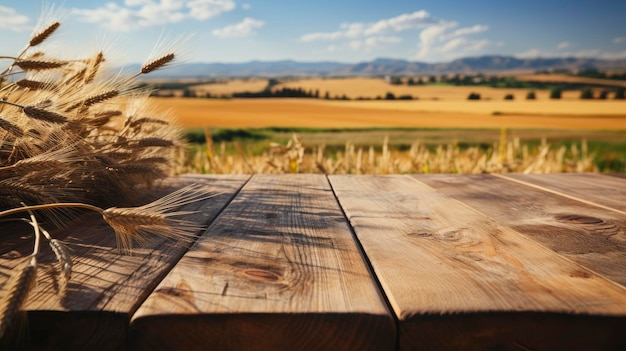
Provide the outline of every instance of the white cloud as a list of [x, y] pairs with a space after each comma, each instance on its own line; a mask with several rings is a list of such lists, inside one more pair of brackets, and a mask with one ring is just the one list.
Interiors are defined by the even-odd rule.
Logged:
[[500, 46], [501, 43], [492, 43], [490, 40], [484, 39], [480, 40], [474, 40], [468, 43], [463, 49], [463, 50], [467, 52], [476, 51], [480, 51], [489, 46]]
[[[418, 38], [418, 50], [415, 57], [421, 59], [439, 59], [452, 57], [464, 52], [479, 51], [490, 45], [495, 45], [486, 39], [470, 39], [468, 36], [489, 31], [489, 26], [482, 24], [476, 24], [471, 26], [459, 28], [459, 23], [443, 19], [436, 18], [426, 11], [420, 10], [411, 13], [407, 13], [394, 17], [379, 20], [375, 22], [367, 23], [362, 22], [344, 23], [339, 26], [338, 30], [330, 32], [316, 32], [304, 34], [299, 38], [303, 42], [328, 41], [344, 42], [338, 46], [355, 50], [370, 51], [385, 44], [395, 44], [407, 39], [410, 31], [419, 31]], [[397, 36], [402, 34], [402, 38]]]
[[72, 13], [81, 17], [84, 22], [101, 23], [106, 28], [113, 31], [129, 31], [134, 29], [180, 22], [186, 19], [206, 20], [236, 8], [233, 0], [125, 0], [123, 6], [111, 1], [102, 7], [94, 9], [72, 9]]
[[419, 38], [418, 51], [415, 58], [422, 60], [436, 60], [451, 59], [463, 53], [472, 52], [478, 52], [482, 50], [486, 47], [494, 44], [486, 39], [473, 39], [467, 38], [467, 36], [484, 32], [488, 30], [488, 26], [479, 24], [468, 27], [458, 28], [459, 24], [453, 21], [442, 21], [441, 23], [427, 27], [420, 32]]
[[604, 59], [611, 60], [617, 60], [626, 59], [626, 51], [622, 51], [620, 52], [605, 52], [600, 54], [600, 57]]
[[542, 57], [542, 51], [536, 48], [533, 48], [526, 51], [515, 54], [514, 56], [520, 58], [533, 58]]
[[562, 42], [557, 45], [557, 49], [562, 50], [567, 48], [571, 46], [571, 43], [567, 41], [563, 41], [565, 42]]
[[398, 37], [375, 36], [369, 37], [362, 40], [355, 40], [348, 43], [348, 47], [354, 51], [358, 51], [362, 49], [367, 52], [375, 48], [385, 44], [394, 44], [402, 42], [402, 39]]
[[545, 58], [564, 57], [587, 58], [591, 58], [611, 60], [626, 59], [626, 51], [617, 52], [601, 51], [597, 49], [593, 49], [581, 50], [573, 52], [551, 51], [546, 51], [535, 48], [533, 48], [526, 51], [514, 55], [515, 57], [522, 58]]
[[441, 51], [444, 52], [450, 52], [462, 46], [467, 44], [468, 40], [465, 38], [461, 37], [457, 37], [449, 41], [441, 47]]
[[368, 26], [368, 27], [364, 32], [365, 35], [382, 34], [392, 32], [398, 32], [405, 31], [410, 29], [419, 28], [439, 22], [435, 19], [425, 10], [421, 10], [408, 14], [403, 14], [399, 16], [387, 19], [384, 19]]
[[29, 25], [30, 20], [27, 16], [19, 14], [15, 9], [3, 6], [0, 6], [0, 30], [8, 30], [17, 32], [24, 31], [28, 31], [32, 29], [32, 25]]
[[448, 30], [459, 25], [455, 22], [443, 22], [436, 25], [430, 26], [420, 32], [419, 39], [420, 37], [420, 43], [422, 47], [429, 47], [438, 41], [442, 41], [447, 37], [445, 34]]
[[322, 40], [332, 40], [339, 39], [343, 37], [343, 34], [340, 32], [326, 33], [320, 32], [318, 33], [311, 33], [303, 35], [300, 38], [301, 41], [308, 42]]
[[422, 10], [411, 13], [405, 14], [391, 18], [385, 19], [372, 23], [364, 23], [360, 22], [350, 23], [342, 23], [338, 31], [330, 32], [318, 32], [305, 34], [301, 36], [300, 40], [306, 42], [322, 40], [355, 39], [353, 38], [366, 37], [388, 33], [404, 31], [417, 28], [421, 28], [439, 22], [435, 19], [427, 12]]
[[205, 20], [210, 18], [215, 17], [224, 12], [232, 11], [235, 7], [235, 3], [230, 0], [193, 0], [188, 2], [186, 6], [191, 10], [189, 12], [190, 16], [199, 20]]
[[378, 36], [374, 37], [370, 37], [365, 40], [366, 45], [370, 47], [373, 47], [379, 45], [377, 44], [386, 43], [398, 43], [402, 42], [402, 39], [398, 37], [391, 37]]
[[612, 42], [615, 44], [621, 44], [626, 43], [626, 37], [616, 37], [614, 38], [613, 38]]
[[242, 22], [219, 29], [212, 30], [212, 34], [215, 36], [222, 37], [245, 37], [250, 35], [255, 34], [254, 29], [260, 28], [264, 26], [265, 22], [258, 20], [250, 18], [245, 18]]
[[251, 5], [249, 3], [245, 3], [241, 5], [241, 8], [244, 10], [249, 10], [251, 9]]
[[488, 26], [484, 25], [473, 25], [475, 26], [462, 28], [455, 30], [452, 34], [451, 32], [450, 37], [456, 37], [474, 34], [486, 31], [489, 29]]
[[360, 50], [363, 46], [364, 45], [363, 41], [359, 40], [355, 40], [348, 43], [348, 45], [352, 50], [356, 51]]
[[153, 1], [151, 0], [125, 0], [124, 3], [127, 6], [139, 6], [149, 4]]

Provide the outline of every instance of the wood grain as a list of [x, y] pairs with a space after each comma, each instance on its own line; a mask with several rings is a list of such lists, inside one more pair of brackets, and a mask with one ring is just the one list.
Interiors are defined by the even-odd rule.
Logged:
[[[559, 255], [530, 239], [450, 197], [408, 176], [329, 176], [331, 184], [363, 247], [399, 321], [399, 349], [562, 349], [601, 345], [613, 348], [626, 344], [626, 290]], [[468, 178], [458, 178], [460, 192]]]
[[559, 174], [509, 174], [502, 176], [535, 185], [566, 196], [576, 198], [582, 201], [613, 209], [619, 211], [623, 214], [626, 214], [626, 179], [596, 174], [586, 173], [563, 173]]
[[395, 345], [395, 329], [393, 319], [374, 281], [325, 177], [321, 175], [256, 175], [163, 281], [135, 314], [132, 323], [132, 344], [138, 350], [170, 349], [203, 350], [207, 348], [235, 350], [370, 350], [393, 349]]
[[460, 177], [452, 175], [415, 176], [415, 178], [478, 210], [499, 223], [509, 227], [533, 239], [560, 254], [626, 287], [626, 216], [614, 212], [500, 178], [488, 175], [471, 175]]
[[[190, 244], [158, 239], [151, 240], [135, 249], [132, 256], [122, 255], [117, 250], [113, 232], [98, 215], [85, 214], [78, 222], [63, 230], [51, 233], [54, 237], [67, 243], [71, 251], [74, 265], [71, 279], [65, 292], [58, 294], [58, 269], [55, 257], [47, 247], [43, 247], [37, 287], [30, 294], [26, 308], [28, 312], [28, 330], [31, 337], [24, 347], [32, 350], [47, 349], [82, 350], [92, 348], [100, 350], [117, 350], [127, 348], [128, 330], [131, 315], [188, 248]], [[207, 200], [186, 205], [183, 210], [200, 211], [186, 218], [201, 224], [209, 224], [243, 185], [249, 176], [210, 177], [183, 176], [169, 180], [148, 199], [144, 203], [192, 183], [203, 185], [203, 190], [211, 194], [224, 193]], [[3, 255], [0, 264], [4, 272], [9, 271], [16, 263], [12, 258], [29, 253], [32, 248], [32, 233], [3, 242]]]

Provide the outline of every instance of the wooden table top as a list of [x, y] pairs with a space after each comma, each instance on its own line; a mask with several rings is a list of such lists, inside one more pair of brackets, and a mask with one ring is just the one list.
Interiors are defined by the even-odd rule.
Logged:
[[[197, 212], [189, 218], [206, 226], [195, 243], [177, 243], [157, 238], [135, 249], [132, 256], [119, 254], [112, 231], [98, 216], [86, 215], [71, 227], [53, 234], [70, 246], [74, 260], [72, 278], [62, 294], [54, 277], [57, 264], [53, 252], [43, 252], [38, 281], [27, 302], [28, 322], [22, 349], [140, 350], [347, 350], [480, 349], [626, 349], [626, 177], [622, 175], [591, 174], [511, 175], [391, 175], [381, 176], [304, 174], [300, 175], [186, 175], [168, 180], [155, 197], [192, 183], [201, 184], [207, 193], [220, 195], [187, 206], [183, 209]], [[3, 232], [0, 247], [0, 283], [4, 286], [18, 258], [32, 250], [32, 236]], [[0, 339], [0, 349], [9, 344]]]

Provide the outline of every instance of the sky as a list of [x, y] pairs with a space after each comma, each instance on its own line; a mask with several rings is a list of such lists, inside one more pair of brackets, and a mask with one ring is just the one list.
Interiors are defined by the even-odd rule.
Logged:
[[[60, 1], [0, 0], [0, 36], [3, 42], [1, 55], [17, 54], [29, 40], [33, 32], [56, 19], [63, 24], [47, 45], [61, 53], [88, 54], [101, 49], [122, 63], [140, 63], [150, 58], [153, 51], [173, 49], [187, 62], [245, 62], [255, 60], [333, 61], [355, 63], [381, 58], [391, 58], [425, 62], [446, 62], [462, 57], [488, 55], [510, 55], [522, 58], [568, 56], [626, 60], [626, 8], [622, 0], [517, 0], [443, 0], [431, 1], [407, 0], [363, 1], [351, 0], [94, 0], [89, 1], [69, 0]], [[42, 13], [48, 13], [47, 20], [37, 26]]]

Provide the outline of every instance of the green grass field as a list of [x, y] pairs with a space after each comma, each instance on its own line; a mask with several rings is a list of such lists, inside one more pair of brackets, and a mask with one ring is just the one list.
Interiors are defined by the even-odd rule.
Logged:
[[[286, 144], [295, 132], [299, 136], [307, 152], [311, 152], [323, 145], [326, 156], [332, 158], [345, 151], [347, 142], [357, 148], [367, 149], [371, 146], [380, 153], [387, 137], [389, 148], [395, 151], [407, 151], [416, 141], [433, 152], [440, 146], [457, 145], [462, 151], [475, 146], [483, 150], [496, 149], [503, 137], [508, 141], [519, 139], [520, 144], [526, 145], [530, 149], [538, 148], [545, 140], [554, 150], [564, 146], [568, 151], [574, 146], [580, 148], [584, 139], [586, 141], [588, 152], [593, 155], [594, 163], [601, 172], [626, 172], [626, 131], [539, 130], [530, 129], [512, 130], [503, 130], [487, 129], [435, 129], [389, 128], [341, 129], [305, 128], [253, 128], [241, 129], [215, 128], [210, 130], [212, 140], [216, 147], [228, 155], [240, 155], [242, 152], [250, 157], [263, 155], [269, 148], [271, 143]], [[194, 144], [205, 144], [206, 137], [203, 129], [188, 129], [186, 134], [189, 141]]]

